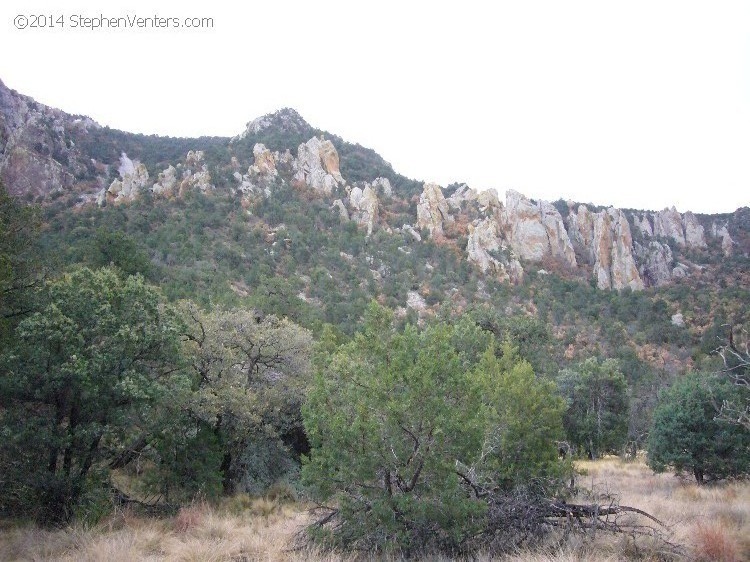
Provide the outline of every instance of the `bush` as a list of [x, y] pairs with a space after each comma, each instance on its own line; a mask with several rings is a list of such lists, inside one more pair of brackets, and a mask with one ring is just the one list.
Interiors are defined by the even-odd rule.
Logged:
[[750, 432], [744, 427], [717, 420], [717, 407], [725, 400], [731, 399], [734, 394], [734, 387], [726, 381], [711, 375], [703, 375], [694, 373], [685, 376], [660, 396], [659, 404], [654, 412], [653, 425], [648, 442], [648, 464], [656, 473], [672, 469], [679, 473], [687, 471], [693, 474], [698, 484], [702, 484], [706, 481], [730, 477], [744, 476], [750, 474]]
[[409, 325], [398, 333], [391, 328], [392, 315], [376, 305], [369, 306], [365, 328], [351, 343], [343, 345], [317, 376], [302, 413], [312, 448], [310, 459], [303, 467], [303, 479], [315, 499], [337, 505], [339, 510], [327, 518], [338, 522], [332, 527], [323, 524], [312, 527], [313, 538], [329, 546], [362, 548], [379, 552], [388, 551], [404, 555], [437, 551], [453, 554], [468, 550], [472, 538], [486, 529], [490, 491], [496, 494], [515, 489], [534, 479], [555, 478], [560, 469], [553, 441], [561, 434], [562, 404], [549, 384], [538, 384], [530, 366], [507, 344], [499, 359], [491, 346], [476, 363], [466, 365], [464, 351], [451, 342], [460, 342], [462, 335], [446, 324], [438, 324], [421, 331]]

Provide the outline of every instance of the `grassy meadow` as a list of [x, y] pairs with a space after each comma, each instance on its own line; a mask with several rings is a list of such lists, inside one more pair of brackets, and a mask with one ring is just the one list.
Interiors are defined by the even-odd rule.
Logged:
[[[128, 510], [118, 510], [91, 528], [74, 526], [58, 530], [46, 530], [30, 525], [4, 523], [0, 529], [0, 560], [7, 561], [196, 561], [330, 561], [371, 559], [366, 554], [359, 557], [322, 552], [300, 545], [300, 532], [311, 519], [304, 504], [275, 497], [253, 498], [240, 495], [213, 506], [202, 503], [183, 508], [172, 518], [151, 518], [137, 515]], [[670, 474], [656, 475], [640, 461], [624, 462], [615, 456], [595, 461], [578, 462], [581, 502], [598, 500], [604, 505], [618, 498], [621, 504], [640, 508], [664, 522], [668, 539], [679, 546], [677, 553], [645, 538], [635, 543], [626, 536], [575, 537], [562, 546], [553, 544], [530, 551], [519, 552], [502, 559], [510, 561], [554, 562], [637, 560], [687, 560], [705, 562], [737, 562], [750, 559], [750, 482], [732, 482], [701, 487]], [[493, 560], [489, 556], [478, 560]]]

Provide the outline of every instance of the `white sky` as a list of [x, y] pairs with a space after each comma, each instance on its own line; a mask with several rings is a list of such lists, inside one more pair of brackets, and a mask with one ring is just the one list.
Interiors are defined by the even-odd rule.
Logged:
[[[398, 1], [358, 2], [301, 1], [227, 2], [157, 2], [149, 1], [77, 2], [4, 0], [0, 5], [0, 77], [9, 87], [71, 113], [87, 114], [102, 124], [129, 131], [179, 136], [236, 135], [250, 119], [285, 106], [294, 107], [313, 125], [376, 150], [400, 172], [415, 179], [436, 181], [442, 185], [461, 180], [476, 188], [516, 189], [531, 197], [553, 200], [563, 197], [583, 202], [648, 209], [676, 205], [680, 211], [727, 212], [750, 203], [750, 2], [627, 1], [553, 2]], [[71, 15], [108, 16], [212, 17], [213, 30], [83, 30], [70, 28]], [[65, 28], [16, 30], [12, 24], [18, 15], [50, 14], [65, 17]]]

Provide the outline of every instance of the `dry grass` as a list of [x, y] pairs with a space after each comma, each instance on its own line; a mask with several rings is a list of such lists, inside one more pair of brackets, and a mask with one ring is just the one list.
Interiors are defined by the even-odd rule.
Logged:
[[[128, 511], [117, 512], [94, 528], [88, 529], [74, 527], [58, 531], [45, 531], [32, 526], [11, 527], [0, 530], [0, 561], [59, 561], [224, 561], [239, 562], [262, 561], [355, 561], [355, 556], [343, 557], [309, 548], [300, 551], [293, 548], [297, 534], [310, 519], [302, 505], [279, 493], [273, 497], [257, 498], [241, 495], [227, 500], [219, 507], [197, 504], [183, 508], [173, 518], [159, 519], [140, 517]], [[671, 529], [673, 540], [684, 545], [684, 559], [698, 561], [736, 562], [750, 559], [750, 484], [744, 483], [699, 487], [669, 475], [655, 475], [641, 462], [625, 463], [615, 457], [578, 464], [587, 473], [579, 478], [579, 484], [589, 489], [591, 495], [606, 503], [617, 496], [622, 504], [641, 508], [665, 522]], [[604, 562], [627, 559], [662, 560], [665, 554], [656, 545], [643, 541], [636, 545], [626, 539], [599, 536], [594, 542], [570, 542], [561, 549], [541, 549], [535, 552], [521, 552], [503, 559], [511, 562]], [[481, 557], [477, 560], [490, 561], [489, 557]]]

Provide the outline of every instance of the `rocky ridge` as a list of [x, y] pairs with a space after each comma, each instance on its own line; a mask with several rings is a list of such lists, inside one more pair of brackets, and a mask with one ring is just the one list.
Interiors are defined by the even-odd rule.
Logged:
[[[102, 128], [89, 118], [65, 114], [8, 89], [0, 81], [0, 178], [14, 195], [45, 200], [57, 193], [74, 193], [80, 204], [97, 201], [100, 205], [128, 203], [148, 189], [156, 196], [181, 197], [189, 190], [207, 192], [224, 190], [239, 194], [248, 212], [259, 198], [272, 197], [277, 186], [289, 185], [330, 201], [331, 210], [343, 221], [353, 221], [369, 235], [380, 229], [393, 234], [403, 234], [407, 243], [424, 243], [426, 237], [439, 244], [454, 244], [481, 272], [509, 282], [521, 282], [525, 267], [533, 264], [584, 278], [593, 278], [600, 289], [641, 289], [665, 284], [700, 271], [700, 266], [687, 260], [683, 251], [702, 251], [714, 243], [727, 258], [746, 248], [733, 239], [728, 220], [699, 217], [690, 212], [681, 214], [674, 208], [656, 212], [626, 211], [613, 208], [594, 210], [583, 204], [535, 201], [517, 192], [508, 190], [502, 202], [494, 190], [479, 192], [464, 184], [456, 186], [446, 198], [442, 187], [428, 181], [411, 200], [395, 190], [388, 177], [351, 181], [342, 173], [342, 158], [334, 142], [315, 132], [295, 110], [287, 109], [252, 120], [239, 136], [225, 140], [220, 157], [210, 160], [195, 144], [186, 155], [157, 160], [148, 167], [139, 155], [122, 146], [117, 158], [88, 154], [76, 141]], [[299, 140], [276, 151], [253, 139], [266, 132], [272, 140], [282, 133]], [[408, 208], [411, 220], [403, 215]], [[394, 215], [398, 223], [389, 222]]]

